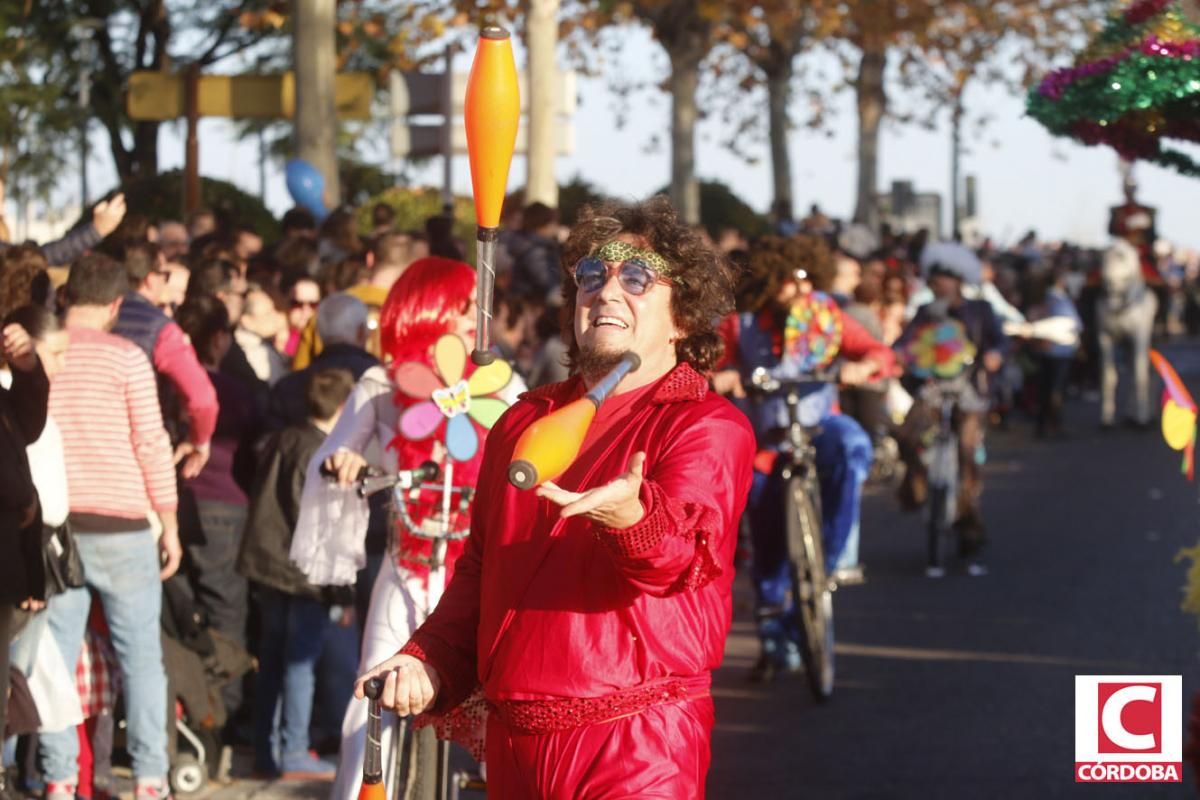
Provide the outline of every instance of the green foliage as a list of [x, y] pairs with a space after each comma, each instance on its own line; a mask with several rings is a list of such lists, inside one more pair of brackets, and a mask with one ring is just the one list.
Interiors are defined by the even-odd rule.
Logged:
[[[732, 191], [726, 184], [718, 181], [700, 181], [700, 208], [701, 224], [715, 240], [723, 229], [732, 228], [751, 238], [766, 234], [769, 230], [769, 224], [765, 216], [755, 211]], [[657, 194], [668, 194], [668, 187], [663, 187]]]
[[[278, 222], [258, 198], [243, 191], [233, 184], [225, 181], [201, 177], [201, 205], [230, 222], [249, 225], [268, 242], [279, 236]], [[125, 183], [122, 189], [125, 193], [129, 212], [143, 215], [153, 222], [182, 219], [183, 177], [181, 171], [175, 170], [157, 176], [135, 179]]]
[[[425, 222], [428, 218], [441, 215], [443, 210], [440, 190], [433, 188], [419, 188], [393, 187], [373, 196], [359, 207], [357, 219], [360, 233], [365, 235], [372, 233], [371, 212], [374, 206], [381, 202], [390, 206], [396, 213], [395, 227], [399, 230], [425, 231]], [[471, 198], [457, 196], [454, 200], [454, 236], [466, 245], [468, 261], [474, 262], [475, 214], [474, 203]]]

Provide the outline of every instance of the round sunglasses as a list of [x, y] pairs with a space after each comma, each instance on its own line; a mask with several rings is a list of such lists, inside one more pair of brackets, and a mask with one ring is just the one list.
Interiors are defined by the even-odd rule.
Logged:
[[586, 256], [578, 262], [574, 270], [574, 278], [577, 285], [582, 291], [589, 294], [600, 290], [615, 272], [622, 290], [632, 296], [644, 295], [655, 283], [670, 285], [670, 281], [661, 278], [657, 272], [639, 259], [633, 258], [622, 262], [611, 267], [597, 256]]

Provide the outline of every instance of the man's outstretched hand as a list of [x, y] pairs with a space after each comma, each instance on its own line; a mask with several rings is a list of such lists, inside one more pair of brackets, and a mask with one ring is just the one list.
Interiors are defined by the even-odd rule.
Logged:
[[646, 457], [645, 452], [637, 452], [631, 459], [626, 473], [609, 483], [582, 493], [566, 491], [552, 482], [547, 481], [538, 488], [537, 494], [560, 506], [562, 518], [582, 516], [603, 527], [615, 529], [629, 528], [639, 522], [646, 513], [639, 497]]
[[369, 669], [355, 681], [354, 696], [359, 699], [365, 698], [364, 684], [373, 677], [383, 677], [385, 681], [380, 706], [401, 716], [415, 715], [424, 712], [433, 706], [440, 688], [440, 679], [436, 670], [430, 665], [412, 656], [405, 654], [398, 654]]

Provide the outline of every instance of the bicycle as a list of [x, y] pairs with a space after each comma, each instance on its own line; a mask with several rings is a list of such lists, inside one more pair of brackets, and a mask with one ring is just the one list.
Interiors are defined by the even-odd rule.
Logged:
[[927, 396], [938, 411], [938, 426], [931, 445], [922, 454], [928, 473], [929, 510], [926, 575], [935, 578], [945, 576], [945, 557], [949, 539], [953, 538], [953, 524], [956, 518], [959, 476], [959, 436], [954, 424], [960, 398], [966, 387], [965, 381], [961, 378], [931, 381], [926, 387]]
[[[781, 474], [786, 484], [783, 499], [792, 601], [800, 634], [798, 643], [809, 689], [817, 702], [824, 702], [832, 696], [835, 672], [834, 657], [833, 586], [826, 572], [823, 548], [820, 490], [812, 431], [801, 423], [799, 407], [802, 389], [830, 381], [819, 375], [797, 380], [780, 380], [771, 377], [765, 369], [759, 368], [752, 373], [750, 390], [761, 398], [782, 393], [788, 412], [789, 423], [784, 451], [788, 457]], [[760, 611], [760, 619], [786, 615], [786, 602], [784, 606]]]
[[[364, 499], [381, 491], [391, 491], [390, 513], [394, 526], [400, 526], [411, 535], [432, 542], [431, 555], [416, 559], [430, 568], [429, 608], [435, 608], [444, 590], [446, 550], [449, 542], [464, 539], [469, 535], [469, 527], [455, 525], [454, 520], [466, 519], [474, 492], [474, 487], [452, 485], [452, 464], [448, 463], [445, 473], [431, 460], [414, 469], [387, 473], [365, 466], [355, 481], [357, 494]], [[485, 791], [486, 785], [478, 775], [461, 772], [450, 775], [450, 742], [438, 740], [434, 728], [429, 725], [417, 730], [406, 717], [397, 719], [389, 784], [398, 800], [445, 800], [458, 797], [460, 790]], [[417, 501], [423, 491], [439, 491], [443, 495], [440, 509], [417, 523], [409, 512], [409, 503]]]

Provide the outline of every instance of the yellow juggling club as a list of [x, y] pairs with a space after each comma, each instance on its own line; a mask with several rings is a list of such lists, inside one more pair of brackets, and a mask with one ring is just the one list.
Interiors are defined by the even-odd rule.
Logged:
[[481, 31], [466, 89], [464, 115], [477, 222], [477, 322], [475, 344], [472, 360], [478, 367], [491, 363], [495, 356], [488, 350], [495, 278], [495, 256], [502, 207], [515, 145], [520, 108], [517, 72], [509, 33], [500, 27], [489, 26]]
[[515, 487], [526, 490], [546, 482], [556, 480], [571, 466], [578, 454], [597, 409], [612, 392], [625, 375], [639, 368], [640, 360], [636, 353], [626, 352], [617, 366], [583, 397], [566, 405], [531, 424], [522, 434], [517, 443], [508, 471], [509, 482]]

